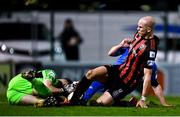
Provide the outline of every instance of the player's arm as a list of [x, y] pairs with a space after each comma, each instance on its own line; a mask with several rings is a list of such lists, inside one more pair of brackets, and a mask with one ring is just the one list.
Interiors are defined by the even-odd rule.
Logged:
[[37, 90], [33, 88], [33, 95], [37, 96], [38, 95], [38, 91]]
[[142, 108], [147, 108], [147, 106], [145, 102], [147, 94], [148, 94], [148, 90], [150, 89], [151, 84], [151, 80], [153, 65], [155, 64], [155, 60], [157, 52], [157, 50], [152, 49], [148, 51], [147, 51], [145, 55], [145, 58], [143, 58], [147, 60], [144, 68], [144, 79], [143, 86], [142, 95], [140, 100], [137, 104], [137, 106], [140, 106]]
[[109, 50], [108, 55], [111, 56], [117, 56], [123, 53], [124, 52], [126, 51], [122, 48], [129, 48], [130, 47], [131, 39], [127, 38], [125, 39], [120, 43], [119, 44], [114, 46]]
[[171, 106], [173, 105], [167, 104], [167, 103], [164, 96], [163, 91], [159, 83], [158, 86], [154, 87], [152, 87], [155, 94], [158, 98], [160, 102], [163, 106]]
[[[128, 48], [118, 48], [118, 49], [117, 48], [113, 48], [114, 46], [110, 50], [108, 54], [109, 56], [113, 56], [113, 57], [121, 55], [126, 52], [126, 51]], [[117, 49], [117, 50], [116, 49]]]
[[[150, 69], [144, 68], [144, 80], [143, 85], [142, 96], [145, 97], [148, 95], [148, 92], [151, 86], [151, 81], [152, 69]], [[142, 100], [142, 99], [141, 98], [141, 100]], [[145, 101], [145, 100], [144, 99], [144, 101]]]
[[163, 92], [162, 88], [157, 79], [158, 75], [158, 71], [157, 66], [158, 65], [154, 64], [152, 70], [151, 82], [151, 86], [156, 96], [159, 100], [161, 104], [161, 105], [166, 106], [173, 106], [167, 103], [164, 95]]
[[142, 108], [148, 108], [146, 102], [145, 103], [148, 92], [148, 90], [149, 90], [151, 85], [151, 81], [152, 69], [150, 69], [144, 68], [144, 77], [143, 88], [141, 98], [138, 102], [136, 106], [139, 107], [140, 106]]
[[46, 78], [43, 82], [46, 87], [53, 93], [60, 93], [64, 92], [64, 89], [62, 88], [57, 88], [53, 86], [51, 81], [47, 79]]

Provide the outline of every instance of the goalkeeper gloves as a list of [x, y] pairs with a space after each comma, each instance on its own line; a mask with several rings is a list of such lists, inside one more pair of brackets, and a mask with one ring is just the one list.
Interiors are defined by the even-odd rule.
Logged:
[[65, 91], [66, 91], [70, 94], [72, 92], [74, 92], [76, 87], [77, 87], [78, 81], [74, 81], [74, 82], [65, 86], [64, 87]]

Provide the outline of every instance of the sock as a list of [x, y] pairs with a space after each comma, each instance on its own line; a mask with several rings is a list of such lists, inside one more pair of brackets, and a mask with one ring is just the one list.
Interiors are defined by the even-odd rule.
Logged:
[[74, 105], [78, 104], [79, 100], [79, 99], [81, 96], [88, 88], [92, 82], [90, 79], [89, 81], [85, 75], [78, 84], [71, 99], [70, 102], [73, 106]]
[[87, 102], [95, 93], [101, 89], [105, 88], [104, 87], [104, 84], [103, 84], [98, 81], [93, 81], [87, 91], [83, 94], [82, 101], [83, 101]]

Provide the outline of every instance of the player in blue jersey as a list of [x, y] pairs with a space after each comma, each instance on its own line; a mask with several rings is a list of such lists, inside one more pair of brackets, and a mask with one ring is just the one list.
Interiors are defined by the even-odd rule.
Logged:
[[[166, 103], [163, 93], [162, 89], [160, 85], [157, 80], [157, 65], [154, 63], [152, 71], [151, 81], [151, 85], [153, 89], [155, 94], [158, 98], [160, 102], [163, 106], [168, 106], [170, 105]], [[92, 83], [88, 89], [83, 95], [82, 100], [81, 98], [82, 102], [82, 103], [86, 103], [97, 91], [101, 90], [103, 92], [105, 91], [104, 84], [103, 84], [98, 81], [95, 81], [93, 82]], [[129, 48], [121, 48], [115, 51], [114, 51], [113, 47], [109, 52], [108, 54], [111, 56], [120, 56], [116, 61], [114, 64], [117, 65], [123, 64], [125, 61], [128, 54], [128, 52]]]

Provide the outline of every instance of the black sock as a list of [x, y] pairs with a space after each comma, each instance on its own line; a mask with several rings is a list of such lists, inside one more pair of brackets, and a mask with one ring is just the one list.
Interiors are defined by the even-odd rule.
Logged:
[[71, 104], [75, 105], [78, 104], [79, 99], [83, 93], [87, 90], [92, 82], [90, 79], [89, 81], [85, 75], [78, 84], [75, 91], [74, 92], [74, 93], [70, 101], [71, 103]]

